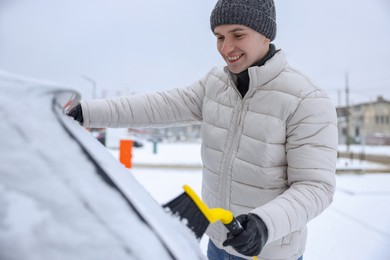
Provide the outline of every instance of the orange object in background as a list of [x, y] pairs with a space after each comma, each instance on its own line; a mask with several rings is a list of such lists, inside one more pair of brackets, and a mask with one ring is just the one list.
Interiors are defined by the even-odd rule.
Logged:
[[133, 141], [131, 140], [120, 140], [120, 146], [119, 157], [119, 161], [127, 168], [132, 168], [132, 155]]

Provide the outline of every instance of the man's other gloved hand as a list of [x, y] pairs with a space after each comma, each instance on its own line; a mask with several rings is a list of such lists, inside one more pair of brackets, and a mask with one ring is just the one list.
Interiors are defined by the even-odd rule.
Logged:
[[223, 242], [223, 246], [232, 246], [237, 252], [247, 256], [256, 256], [260, 253], [266, 242], [268, 238], [268, 231], [266, 226], [262, 220], [256, 215], [252, 214], [246, 214], [235, 217], [241, 224], [244, 230], [239, 235], [234, 236], [228, 232], [227, 239]]
[[82, 109], [80, 104], [78, 104], [78, 105], [71, 109], [67, 114], [68, 116], [72, 117], [81, 124], [83, 124], [83, 120]]

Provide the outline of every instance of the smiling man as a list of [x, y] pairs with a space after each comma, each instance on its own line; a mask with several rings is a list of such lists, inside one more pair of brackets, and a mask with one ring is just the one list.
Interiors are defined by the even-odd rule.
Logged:
[[68, 114], [87, 127], [166, 127], [202, 123], [202, 146], [203, 174], [202, 197], [210, 208], [224, 208], [232, 211], [245, 229], [240, 235], [232, 236], [221, 223], [212, 224], [207, 231], [210, 240], [207, 253], [209, 259], [246, 259], [255, 255], [262, 259], [294, 260], [301, 259], [305, 249], [307, 234], [306, 224], [325, 210], [331, 204], [335, 188], [335, 173], [337, 150], [337, 122], [335, 108], [325, 92], [308, 78], [288, 64], [284, 52], [270, 43], [276, 38], [276, 19], [274, 2], [270, 0], [219, 0], [214, 7], [210, 19], [211, 29], [216, 37], [217, 49], [227, 64], [225, 68], [214, 68], [203, 78], [187, 87], [156, 93], [143, 94], [111, 99], [83, 101]]

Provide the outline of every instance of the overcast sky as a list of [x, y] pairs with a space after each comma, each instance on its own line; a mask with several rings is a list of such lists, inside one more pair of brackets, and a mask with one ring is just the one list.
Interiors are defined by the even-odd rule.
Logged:
[[[164, 90], [176, 87], [184, 87], [206, 74], [213, 66], [225, 65], [216, 50], [215, 38], [211, 32], [209, 25], [209, 16], [216, 0], [147, 0], [0, 0], [0, 69], [27, 76], [56, 82], [63, 85], [78, 89], [86, 99], [92, 98], [92, 81], [96, 82], [96, 97]], [[345, 73], [349, 74], [350, 103], [369, 102], [381, 95], [390, 100], [390, 12], [390, 0], [331, 0], [323, 1], [301, 0], [276, 0], [278, 31], [275, 46], [284, 50], [290, 64], [308, 75], [327, 91], [336, 105], [345, 105]]]

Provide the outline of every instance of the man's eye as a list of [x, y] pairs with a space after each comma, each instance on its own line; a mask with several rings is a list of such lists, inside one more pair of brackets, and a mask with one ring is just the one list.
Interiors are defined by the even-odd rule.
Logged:
[[220, 41], [224, 40], [224, 37], [220, 36], [219, 37], [218, 35], [217, 40]]
[[243, 35], [241, 34], [237, 34], [236, 33], [235, 38], [239, 39], [243, 37]]

